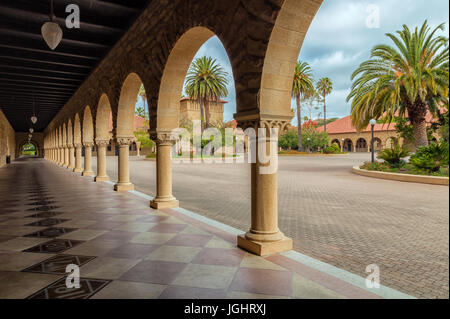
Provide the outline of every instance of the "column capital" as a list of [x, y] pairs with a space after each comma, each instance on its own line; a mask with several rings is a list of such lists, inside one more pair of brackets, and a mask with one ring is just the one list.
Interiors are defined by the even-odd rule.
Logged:
[[81, 148], [82, 147], [82, 143], [75, 143], [73, 144], [75, 148]]
[[128, 146], [132, 144], [135, 140], [135, 137], [127, 136], [129, 137], [118, 137], [116, 138], [116, 142], [119, 146], [123, 147], [124, 146]]
[[293, 113], [288, 114], [284, 115], [277, 115], [261, 114], [253, 112], [246, 112], [242, 113], [237, 113], [233, 115], [238, 124], [238, 128], [242, 128], [244, 130], [248, 128], [252, 128], [255, 129], [256, 133], [259, 128], [263, 128], [267, 129], [278, 128], [279, 130], [279, 135], [283, 134], [292, 120], [293, 116]]
[[172, 144], [177, 140], [178, 136], [171, 131], [169, 130], [162, 130], [154, 131], [148, 130], [151, 140], [152, 140], [157, 144]]
[[93, 141], [91, 142], [83, 142], [83, 146], [86, 147], [93, 147], [94, 146], [94, 142]]
[[95, 142], [97, 146], [104, 146], [104, 147], [108, 146], [110, 141], [109, 140], [101, 139], [96, 139]]

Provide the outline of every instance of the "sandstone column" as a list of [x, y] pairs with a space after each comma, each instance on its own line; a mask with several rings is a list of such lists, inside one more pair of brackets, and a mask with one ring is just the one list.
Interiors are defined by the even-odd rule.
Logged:
[[[277, 136], [266, 138], [265, 144], [259, 144], [261, 137], [256, 131], [256, 145], [252, 146], [252, 153], [255, 149], [258, 155], [259, 148], [266, 145], [266, 153], [269, 159], [272, 144], [272, 150], [273, 154], [268, 162], [263, 158], [256, 156], [256, 163], [251, 163], [251, 229], [244, 235], [238, 236], [238, 246], [257, 255], [267, 255], [287, 251], [292, 249], [292, 239], [285, 237], [278, 227], [278, 211], [277, 188], [277, 173], [278, 161], [277, 144], [278, 140]], [[261, 126], [266, 128], [267, 136], [269, 136], [270, 123], [265, 122], [259, 123], [257, 127]]]
[[75, 163], [74, 150], [74, 146], [71, 144], [68, 145], [69, 153], [69, 164], [68, 169], [73, 170], [75, 167]]
[[179, 206], [179, 202], [172, 194], [172, 155], [171, 153], [174, 139], [170, 133], [158, 133], [151, 137], [155, 142], [157, 146], [157, 161], [156, 165], [157, 169], [157, 195], [153, 201], [151, 201], [150, 206], [156, 209], [173, 208]]
[[64, 162], [64, 151], [63, 146], [59, 146], [59, 159], [58, 164], [59, 166], [63, 166]]
[[117, 137], [117, 144], [119, 147], [118, 170], [118, 180], [114, 187], [114, 191], [123, 192], [127, 191], [134, 190], [134, 185], [130, 182], [129, 173], [129, 146], [134, 142], [134, 137]]
[[84, 169], [82, 175], [83, 176], [94, 176], [95, 174], [92, 170], [92, 148], [94, 144], [93, 142], [84, 142], [83, 144], [85, 152], [84, 163]]
[[74, 172], [80, 173], [83, 172], [82, 163], [82, 144], [80, 143], [76, 143], [74, 144], [75, 148], [75, 167]]
[[108, 176], [107, 177], [106, 164], [106, 154], [107, 146], [110, 142], [107, 140], [96, 139], [97, 151], [97, 175], [95, 178], [95, 182], [101, 182], [108, 181], [110, 180]]
[[65, 145], [63, 146], [64, 156], [64, 160], [63, 167], [68, 168], [69, 164], [69, 149], [67, 145]]

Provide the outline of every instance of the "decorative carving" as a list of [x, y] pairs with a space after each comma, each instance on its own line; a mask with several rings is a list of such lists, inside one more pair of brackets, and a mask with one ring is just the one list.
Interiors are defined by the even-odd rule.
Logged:
[[135, 137], [117, 137], [116, 140], [116, 142], [120, 147], [127, 146], [131, 145], [135, 140]]
[[94, 142], [83, 142], [83, 146], [86, 147], [93, 147], [94, 146]]
[[97, 139], [96, 140], [96, 145], [100, 147], [105, 147], [109, 145], [109, 140]]
[[80, 143], [74, 143], [74, 147], [77, 148], [81, 148], [82, 146], [82, 144]]
[[289, 126], [290, 120], [276, 119], [267, 119], [263, 120], [257, 119], [247, 119], [245, 120], [238, 120], [238, 128], [243, 128], [241, 129], [246, 130], [248, 128], [253, 128], [257, 134], [257, 132], [259, 128], [264, 128], [268, 130], [274, 128], [278, 128], [279, 130], [279, 135], [283, 134], [287, 129], [288, 124]]
[[167, 143], [174, 143], [178, 138], [178, 136], [171, 131], [167, 130], [161, 130], [155, 131], [149, 130], [150, 139], [154, 141], [154, 142], [158, 144]]

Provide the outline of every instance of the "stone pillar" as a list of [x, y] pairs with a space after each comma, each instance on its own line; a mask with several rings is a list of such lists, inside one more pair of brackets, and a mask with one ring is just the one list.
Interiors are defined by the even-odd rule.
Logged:
[[69, 149], [67, 145], [65, 145], [63, 146], [64, 156], [64, 160], [63, 167], [68, 168], [69, 164]]
[[82, 144], [80, 143], [76, 143], [75, 145], [74, 143], [75, 149], [75, 167], [74, 172], [79, 173], [83, 172], [82, 163]]
[[98, 139], [96, 140], [97, 150], [97, 175], [95, 178], [95, 182], [101, 182], [108, 181], [111, 179], [107, 176], [106, 165], [106, 156], [107, 146], [110, 142], [107, 140], [102, 140]]
[[[264, 159], [256, 155], [256, 162], [251, 164], [251, 229], [244, 235], [238, 236], [238, 246], [252, 253], [262, 256], [291, 250], [293, 246], [292, 239], [285, 237], [278, 227], [277, 176], [278, 158], [277, 147], [277, 136], [273, 137], [267, 137], [265, 142], [266, 150], [266, 154], [270, 155], [272, 142], [272, 150], [274, 153], [269, 162], [265, 163]], [[256, 127], [265, 127], [268, 136], [271, 127], [281, 127], [279, 134], [286, 125], [280, 124], [271, 126], [267, 121], [261, 122], [258, 121]], [[258, 144], [261, 137], [256, 131], [256, 145], [251, 147], [258, 155], [259, 148], [265, 144]]]
[[57, 151], [57, 159], [58, 157], [57, 165], [61, 166], [63, 162], [62, 151], [62, 147], [60, 146], [58, 146]]
[[84, 169], [82, 175], [83, 176], [94, 176], [95, 174], [92, 170], [92, 148], [94, 144], [93, 142], [84, 142], [83, 144], [85, 152], [84, 163]]
[[74, 146], [70, 144], [69, 146], [68, 144], [69, 156], [69, 162], [68, 169], [73, 170], [75, 167], [75, 163], [74, 150]]
[[140, 152], [141, 142], [136, 141], [137, 155], [138, 158], [140, 156]]
[[117, 145], [119, 146], [118, 169], [118, 180], [114, 187], [114, 191], [122, 192], [134, 190], [134, 185], [130, 182], [129, 173], [129, 146], [134, 142], [134, 137], [117, 137]]
[[158, 133], [151, 136], [157, 146], [157, 161], [156, 165], [157, 171], [157, 196], [150, 202], [150, 206], [155, 209], [174, 208], [179, 206], [179, 202], [172, 194], [172, 155], [171, 153], [173, 144], [175, 140], [170, 133]]

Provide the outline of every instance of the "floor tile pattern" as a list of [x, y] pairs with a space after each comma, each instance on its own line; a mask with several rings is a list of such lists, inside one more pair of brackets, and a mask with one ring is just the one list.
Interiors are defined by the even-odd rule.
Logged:
[[[263, 258], [249, 254], [237, 248], [235, 236], [170, 210], [157, 211], [149, 207], [148, 201], [130, 193], [116, 193], [108, 183], [94, 183], [92, 178], [83, 177], [43, 160], [28, 159], [16, 161], [7, 168], [0, 169], [0, 298], [61, 299], [96, 298], [268, 298], [355, 298], [360, 293], [365, 298], [374, 298], [378, 296], [344, 284], [339, 279], [327, 277], [327, 282], [320, 281], [324, 274], [302, 267], [292, 266], [279, 255]], [[66, 288], [66, 267], [69, 263], [80, 266], [80, 289]]]

